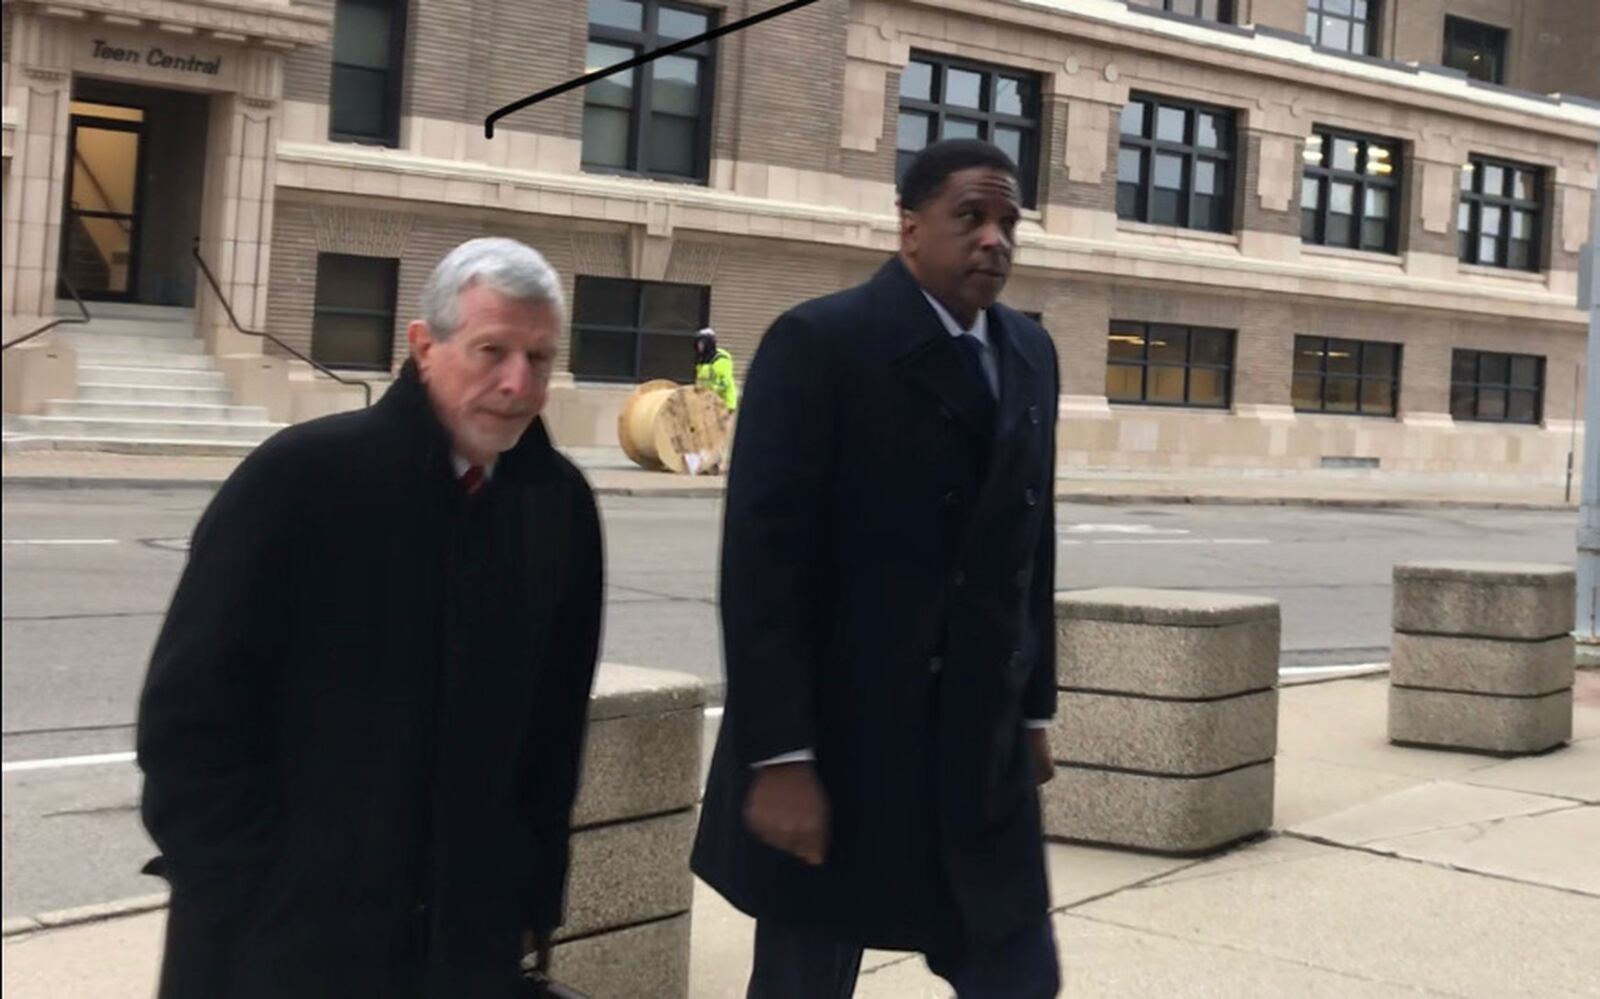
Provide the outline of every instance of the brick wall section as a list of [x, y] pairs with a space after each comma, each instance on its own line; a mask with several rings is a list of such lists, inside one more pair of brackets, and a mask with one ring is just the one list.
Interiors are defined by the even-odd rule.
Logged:
[[[309, 356], [314, 303], [317, 249], [315, 206], [286, 200], [280, 197], [275, 206], [265, 331], [287, 342]], [[266, 353], [276, 355], [282, 354], [270, 341], [263, 346]]]
[[[1261, 134], [1253, 132], [1245, 132], [1239, 149], [1244, 157], [1243, 165], [1236, 158], [1233, 165], [1235, 200], [1234, 220], [1237, 228], [1295, 237], [1299, 236], [1301, 228], [1299, 209], [1299, 177], [1295, 178], [1292, 197], [1287, 211], [1275, 211], [1264, 208], [1259, 193], [1261, 162]], [[1300, 173], [1297, 165], [1289, 167]], [[1238, 120], [1242, 123], [1243, 115]]]
[[13, 8], [9, 5], [0, 9], [0, 61], [10, 62], [13, 15]]
[[[333, 30], [330, 22], [329, 39], [327, 46], [298, 47], [284, 56], [284, 99], [324, 104], [329, 103]], [[331, 16], [336, 8], [333, 0], [300, 0], [302, 6]]]
[[[824, 0], [723, 39], [719, 60], [714, 156], [836, 173], [839, 163], [849, 0]], [[779, 6], [783, 0], [733, 0], [724, 15], [724, 23]]]
[[[882, 133], [875, 151], [871, 153], [852, 149], [839, 149], [838, 172], [847, 177], [893, 184], [897, 142], [897, 122], [901, 73], [891, 69], [886, 75]], [[832, 141], [838, 145], [838, 137]]]
[[1070, 180], [1065, 164], [1069, 142], [1082, 141], [1081, 131], [1076, 128], [1067, 102], [1063, 100], [1049, 100], [1045, 106], [1040, 170], [1041, 182], [1039, 202], [1042, 207], [1045, 203], [1095, 209], [1115, 209], [1116, 163], [1119, 136], [1115, 125], [1119, 110], [1109, 107], [1104, 111], [1111, 120], [1106, 157], [1106, 165], [1100, 184]]
[[1107, 283], [1075, 274], [1072, 278], [1049, 281], [1045, 299], [1030, 306], [1019, 296], [1014, 300], [1008, 290], [1007, 300], [1021, 308], [1031, 308], [1042, 312], [1042, 323], [1052, 337], [1058, 352], [1062, 394], [1095, 396], [1104, 394], [1108, 328], [1112, 314], [1110, 288]]
[[1451, 175], [1448, 182], [1453, 186], [1449, 223], [1446, 231], [1442, 233], [1430, 232], [1423, 224], [1422, 211], [1425, 174], [1422, 164], [1412, 159], [1408, 148], [1400, 165], [1403, 172], [1401, 215], [1405, 225], [1398, 235], [1398, 246], [1402, 252], [1408, 251], [1454, 257], [1458, 252], [1455, 226], [1458, 203], [1458, 177]]
[[[1289, 404], [1288, 365], [1292, 358], [1284, 336], [1285, 311], [1275, 304], [1197, 289], [1126, 284], [1116, 286], [1111, 293], [1111, 319], [1211, 327], [1236, 331], [1233, 399], [1235, 403], [1285, 405]], [[1109, 332], [1102, 328], [1101, 338]]]
[[[1566, 239], [1565, 199], [1578, 196], [1576, 188], [1556, 186], [1552, 177], [1553, 171], [1547, 169], [1545, 173], [1541, 227], [1541, 263], [1544, 270], [1562, 270], [1575, 272], [1579, 270], [1579, 254], [1566, 251], [1563, 246]], [[1588, 239], [1589, 214], [1585, 212], [1579, 222], [1580, 229], [1578, 243]]]

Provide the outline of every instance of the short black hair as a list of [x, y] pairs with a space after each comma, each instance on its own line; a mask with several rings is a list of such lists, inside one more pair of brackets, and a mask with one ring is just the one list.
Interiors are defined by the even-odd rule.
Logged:
[[907, 168], [899, 184], [899, 202], [902, 210], [913, 211], [920, 209], [926, 201], [937, 193], [951, 174], [966, 169], [981, 167], [1001, 170], [1016, 178], [1019, 170], [1007, 153], [986, 141], [968, 138], [942, 140], [926, 147], [918, 153]]

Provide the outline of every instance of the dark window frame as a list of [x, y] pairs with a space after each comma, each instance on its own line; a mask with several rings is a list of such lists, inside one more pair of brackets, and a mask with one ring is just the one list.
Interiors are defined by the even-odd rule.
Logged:
[[[1108, 330], [1108, 337], [1119, 332], [1131, 332], [1135, 326], [1143, 337], [1140, 360], [1134, 361], [1107, 357], [1107, 368], [1137, 369], [1141, 372], [1139, 399], [1106, 396], [1110, 404], [1222, 410], [1231, 409], [1234, 392], [1234, 376], [1237, 366], [1237, 331], [1218, 327], [1197, 326], [1178, 323], [1113, 320]], [[1151, 332], [1153, 327], [1174, 327], [1185, 331], [1185, 357], [1183, 364], [1152, 364], [1149, 358]], [[1179, 402], [1150, 399], [1149, 375], [1151, 367], [1181, 367], [1184, 373], [1184, 400]], [[1226, 334], [1228, 343], [1226, 364], [1213, 364], [1193, 361], [1196, 331]], [[1192, 376], [1194, 370], [1220, 371], [1223, 376], [1223, 400], [1219, 403], [1191, 402]]]
[[[1132, 0], [1132, 5], [1159, 10], [1174, 16], [1190, 18], [1198, 21], [1231, 25], [1235, 23], [1235, 0], [1216, 0], [1218, 10], [1216, 18], [1208, 17], [1198, 11], [1204, 0]], [[1192, 13], [1173, 9], [1177, 3], [1193, 4], [1198, 12]]]
[[[641, 354], [645, 335], [681, 338], [691, 384], [693, 367], [692, 352], [694, 339], [699, 330], [710, 325], [711, 286], [681, 282], [651, 281], [595, 275], [577, 275], [574, 283], [571, 352], [569, 367], [575, 379], [588, 383], [611, 384], [635, 384], [647, 377], [641, 373]], [[643, 326], [644, 287], [663, 285], [700, 289], [701, 296], [699, 321], [692, 330], [665, 329]], [[636, 296], [633, 305], [633, 321], [629, 326], [583, 321], [578, 318], [584, 284], [592, 281], [625, 282], [635, 286]], [[633, 339], [633, 365], [630, 373], [596, 373], [579, 371], [582, 361], [583, 335], [589, 332], [630, 334]]]
[[[634, 68], [633, 101], [629, 113], [626, 167], [582, 161], [581, 170], [587, 173], [646, 178], [670, 182], [708, 184], [712, 148], [715, 79], [717, 70], [717, 48], [714, 40], [673, 53], [673, 57], [692, 58], [698, 61], [699, 99], [695, 116], [696, 130], [691, 173], [683, 174], [641, 166], [648, 161], [650, 117], [654, 114], [652, 103], [654, 85], [651, 62]], [[643, 8], [642, 30], [633, 30], [586, 21], [586, 43], [608, 44], [628, 48], [636, 55], [682, 39], [672, 38], [663, 40], [659, 32], [659, 16], [662, 8], [704, 16], [709, 30], [718, 26], [722, 10], [676, 0], [636, 0]]]
[[[1451, 352], [1450, 411], [1453, 419], [1463, 421], [1538, 426], [1543, 424], [1547, 368], [1546, 356], [1456, 348]], [[1533, 415], [1531, 420], [1511, 418], [1510, 393], [1514, 391], [1533, 392]], [[1536, 384], [1531, 387], [1515, 383], [1510, 373], [1519, 359], [1535, 361], [1537, 365]], [[1507, 377], [1504, 382], [1486, 380], [1484, 374], [1485, 362], [1501, 358], [1506, 362]], [[1483, 415], [1483, 401], [1486, 392], [1501, 392], [1503, 401], [1501, 416]], [[1459, 381], [1456, 375], [1460, 360], [1469, 356], [1473, 359], [1474, 376], [1472, 381]], [[1472, 405], [1469, 415], [1458, 415], [1456, 401], [1458, 392], [1464, 389], [1472, 392]]]
[[[898, 146], [899, 115], [906, 112], [929, 116], [929, 134], [925, 139], [923, 147], [944, 138], [947, 120], [952, 117], [977, 123], [980, 139], [991, 142], [996, 127], [1013, 128], [1021, 132], [1022, 155], [1017, 165], [1022, 207], [1037, 208], [1041, 153], [1043, 144], [1043, 82], [1037, 72], [920, 50], [911, 53], [908, 63], [922, 63], [932, 67], [928, 100], [899, 95], [895, 118], [896, 146], [894, 178], [897, 186], [915, 151], [900, 150]], [[946, 103], [945, 83], [952, 68], [980, 75], [979, 109]], [[1028, 83], [1030, 92], [1023, 94], [1023, 115], [1013, 115], [994, 110], [995, 83], [1000, 76]]]
[[[1237, 189], [1238, 185], [1237, 168], [1243, 162], [1238, 153], [1239, 134], [1236, 109], [1171, 98], [1137, 91], [1130, 94], [1129, 103], [1142, 102], [1146, 108], [1141, 134], [1137, 136], [1122, 133], [1120, 116], [1118, 122], [1119, 136], [1118, 151], [1128, 147], [1142, 151], [1143, 161], [1136, 193], [1135, 209], [1132, 215], [1123, 214], [1121, 203], [1120, 161], [1115, 167], [1119, 172], [1116, 212], [1119, 220], [1183, 229], [1231, 234], [1236, 231]], [[1182, 210], [1180, 223], [1152, 221], [1152, 197], [1156, 162], [1159, 154], [1179, 155], [1183, 160], [1180, 200]], [[1225, 228], [1193, 225], [1196, 197], [1193, 180], [1196, 163], [1203, 160], [1225, 165], [1226, 181], [1212, 197], [1223, 198], [1222, 214]], [[1185, 139], [1181, 142], [1158, 139], [1156, 135], [1159, 112], [1163, 107], [1185, 112]], [[1195, 134], [1201, 114], [1213, 115], [1228, 132], [1216, 148], [1198, 146]]]
[[[1373, 56], [1379, 53], [1379, 36], [1381, 0], [1352, 0], [1352, 14], [1343, 14], [1329, 10], [1327, 6], [1330, 0], [1306, 0], [1307, 34], [1314, 46], [1334, 51]], [[1324, 31], [1327, 19], [1345, 22], [1348, 37], [1353, 38], [1354, 28], [1358, 25], [1364, 29], [1366, 42], [1364, 47], [1357, 49], [1353, 45], [1341, 46], [1328, 45], [1324, 41]], [[1363, 17], [1354, 14], [1353, 3], [1366, 3], [1367, 14]]]
[[[1537, 165], [1472, 154], [1468, 163], [1472, 176], [1470, 190], [1458, 186], [1457, 219], [1457, 257], [1460, 262], [1471, 265], [1538, 273], [1543, 269], [1542, 243], [1544, 228], [1546, 169]], [[1528, 260], [1524, 266], [1511, 263], [1512, 220], [1517, 211], [1531, 215], [1531, 227], [1527, 238]], [[1485, 260], [1481, 254], [1482, 218], [1484, 208], [1498, 208], [1502, 214], [1500, 233], [1488, 235], [1496, 241], [1493, 259]], [[1504, 173], [1500, 192], [1485, 192], [1483, 186], [1488, 172], [1487, 168], [1498, 168]], [[1514, 195], [1518, 172], [1530, 175], [1529, 182], [1533, 197], [1525, 200]], [[1461, 210], [1467, 209], [1467, 227], [1461, 227]]]
[[[1305, 406], [1296, 401], [1291, 386], [1291, 398], [1294, 409], [1298, 412], [1332, 415], [1392, 418], [1398, 416], [1404, 352], [1402, 344], [1394, 342], [1298, 334], [1294, 338], [1294, 360], [1291, 370], [1291, 381], [1314, 375], [1319, 379], [1318, 406]], [[1330, 380], [1355, 382], [1356, 388], [1356, 406], [1355, 410], [1329, 409], [1328, 388]], [[1355, 344], [1355, 374], [1330, 373], [1327, 366], [1332, 344]], [[1393, 350], [1391, 375], [1370, 375], [1365, 372], [1368, 348], [1384, 348]], [[1367, 410], [1365, 387], [1368, 383], [1387, 383], [1389, 387], [1389, 402], [1386, 410]], [[1301, 361], [1314, 343], [1318, 350], [1318, 365], [1315, 372], [1302, 370]]]
[[[1465, 72], [1471, 78], [1489, 83], [1503, 85], [1506, 78], [1506, 62], [1509, 49], [1510, 29], [1453, 15], [1446, 15], [1441, 52], [1441, 64]], [[1453, 65], [1451, 59], [1453, 49], [1470, 57], [1474, 53], [1484, 56], [1491, 66], [1487, 76], [1474, 73], [1470, 68], [1471, 58], [1466, 59], [1467, 66]]]
[[[344, 64], [332, 59], [329, 72], [329, 140], [398, 148], [405, 69], [405, 45], [408, 28], [409, 3], [405, 0], [337, 0], [334, 13], [337, 19], [337, 9], [347, 4], [385, 9], [390, 18], [389, 66], [382, 70]], [[384, 120], [379, 130], [373, 134], [338, 131], [334, 126], [335, 81], [339, 68], [369, 74], [382, 73], [386, 78], [384, 90]], [[330, 54], [334, 54], [333, 41], [330, 36]]]
[[[316, 256], [312, 306], [313, 316], [309, 355], [318, 362], [341, 370], [386, 371], [392, 369], [394, 349], [394, 327], [398, 304], [399, 258], [332, 252], [320, 252]], [[321, 284], [323, 260], [335, 258], [359, 260], [387, 266], [387, 297], [391, 304], [387, 310], [372, 309], [343, 306], [325, 306], [318, 303], [318, 290]], [[384, 319], [389, 333], [387, 350], [381, 360], [375, 358], [369, 363], [354, 363], [347, 361], [329, 361], [317, 354], [319, 320], [325, 316], [341, 316]]]
[[[1398, 253], [1404, 161], [1402, 142], [1386, 137], [1314, 125], [1313, 136], [1323, 139], [1321, 163], [1314, 166], [1302, 156], [1302, 185], [1313, 182], [1318, 184], [1318, 203], [1315, 209], [1306, 209], [1302, 190], [1302, 242], [1313, 245], [1328, 246], [1394, 255]], [[1352, 183], [1356, 187], [1352, 227], [1353, 243], [1329, 243], [1327, 231], [1332, 185], [1336, 182]], [[1389, 207], [1383, 242], [1375, 246], [1368, 245], [1365, 234], [1365, 208], [1368, 188], [1388, 191]], [[1357, 143], [1357, 161], [1354, 171], [1331, 166], [1334, 144], [1338, 139]], [[1370, 149], [1375, 144], [1391, 150], [1392, 171], [1386, 176], [1368, 172]], [[1304, 212], [1315, 211], [1314, 237], [1307, 238]]]

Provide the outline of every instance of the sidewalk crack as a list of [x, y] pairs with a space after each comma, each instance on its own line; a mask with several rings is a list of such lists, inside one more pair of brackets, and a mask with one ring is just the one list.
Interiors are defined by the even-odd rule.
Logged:
[[1304, 833], [1285, 831], [1283, 835], [1319, 845], [1368, 855], [1385, 859], [1412, 863], [1441, 870], [1466, 874], [1522, 886], [1547, 890], [1584, 899], [1600, 899], [1600, 895], [1580, 889], [1566, 887], [1517, 877], [1404, 854], [1372, 846], [1343, 843]]

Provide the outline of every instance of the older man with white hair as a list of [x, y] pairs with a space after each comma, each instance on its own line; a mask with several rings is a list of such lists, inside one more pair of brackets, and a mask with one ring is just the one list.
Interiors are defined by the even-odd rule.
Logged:
[[155, 648], [140, 705], [137, 748], [144, 775], [143, 819], [162, 854], [147, 870], [168, 878], [172, 891], [160, 996], [173, 997], [509, 997], [518, 993], [520, 959], [546, 945], [562, 918], [571, 811], [601, 626], [602, 536], [592, 491], [580, 472], [554, 449], [540, 421], [565, 310], [558, 277], [537, 251], [510, 239], [477, 239], [457, 247], [435, 269], [407, 335], [412, 355], [383, 399], [367, 410], [319, 419], [284, 430], [252, 453], [222, 487], [195, 529], [189, 559]]

